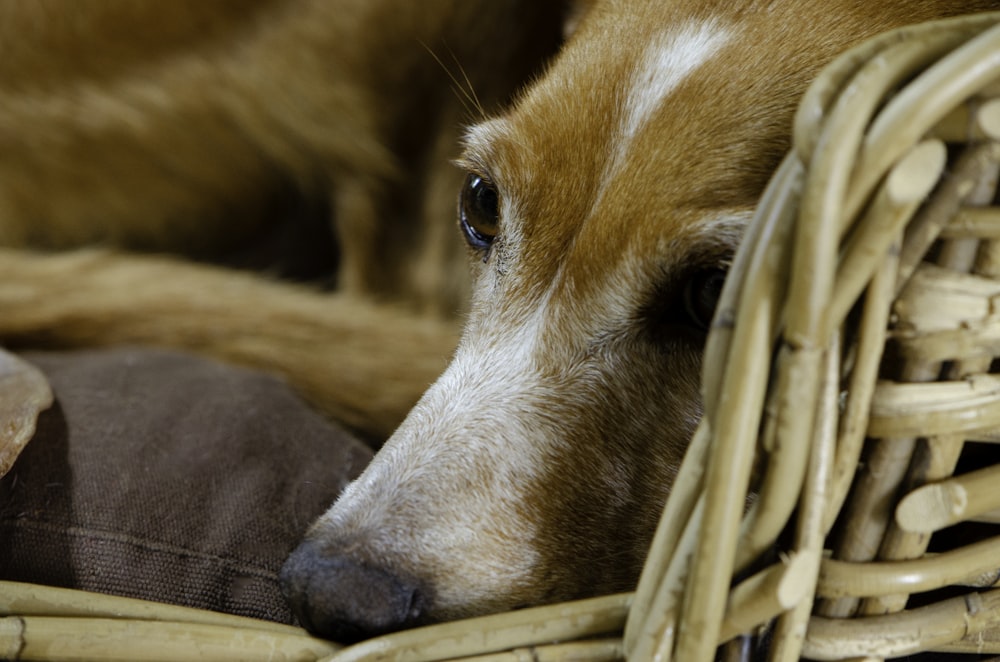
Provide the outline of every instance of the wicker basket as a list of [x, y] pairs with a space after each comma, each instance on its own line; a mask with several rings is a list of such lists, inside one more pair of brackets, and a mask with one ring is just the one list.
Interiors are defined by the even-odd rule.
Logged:
[[[717, 644], [735, 638], [726, 654], [742, 655], [748, 634], [771, 620], [762, 659], [882, 659], [926, 650], [1000, 653], [1000, 590], [989, 590], [1000, 574], [1000, 536], [996, 525], [955, 526], [969, 520], [1000, 520], [1000, 448], [1000, 380], [989, 372], [999, 351], [1000, 211], [996, 207], [1000, 145], [1000, 15], [988, 14], [906, 28], [871, 41], [836, 60], [809, 89], [796, 118], [794, 149], [773, 179], [730, 275], [709, 344], [704, 372], [706, 415], [672, 494], [626, 626], [625, 649], [635, 659], [711, 660]], [[946, 529], [945, 540], [933, 540], [940, 553], [927, 553], [934, 532]]]
[[1000, 210], [996, 205], [1000, 150], [1000, 14], [985, 14], [902, 29], [882, 36], [842, 56], [815, 82], [801, 105], [795, 128], [795, 147], [773, 179], [730, 274], [709, 343], [704, 370], [705, 416], [676, 480], [637, 592], [428, 627], [372, 640], [342, 651], [293, 628], [183, 609], [24, 585], [0, 584], [0, 655], [28, 659], [259, 659], [434, 660], [467, 657], [495, 660], [606, 659], [701, 661], [723, 659], [877, 660], [926, 651], [1000, 655], [1000, 536], [1000, 372], [990, 372], [1000, 352]]

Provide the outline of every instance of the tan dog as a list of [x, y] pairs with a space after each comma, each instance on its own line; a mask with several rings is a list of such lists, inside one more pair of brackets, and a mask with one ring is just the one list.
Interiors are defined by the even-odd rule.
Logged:
[[[766, 179], [786, 150], [794, 105], [817, 70], [852, 43], [896, 25], [997, 6], [995, 2], [711, 1], [599, 0], [574, 17], [572, 37], [550, 69], [506, 113], [467, 132], [459, 224], [475, 258], [475, 289], [468, 319], [456, 355], [363, 474], [317, 524], [283, 570], [290, 600], [305, 625], [335, 638], [352, 639], [421, 623], [631, 588], [683, 449], [699, 416], [698, 375], [701, 349], [723, 275]], [[4, 336], [65, 342], [149, 341], [187, 347], [283, 371], [331, 412], [377, 432], [403, 398], [376, 406], [379, 388], [389, 388], [395, 371], [416, 382], [449, 344], [448, 326], [407, 317], [336, 295], [324, 304], [320, 297], [223, 271], [107, 254], [49, 258], [9, 252], [0, 267]], [[404, 352], [384, 358], [397, 335]], [[327, 376], [315, 374], [326, 360], [338, 367]], [[380, 257], [360, 250], [362, 263]]]

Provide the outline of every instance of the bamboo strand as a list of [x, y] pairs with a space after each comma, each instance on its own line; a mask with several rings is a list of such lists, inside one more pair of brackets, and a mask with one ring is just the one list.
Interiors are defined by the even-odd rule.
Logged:
[[795, 120], [793, 133], [796, 153], [803, 162], [808, 162], [817, 148], [818, 134], [815, 128], [821, 118], [827, 115], [834, 102], [841, 97], [848, 80], [854, 78], [862, 65], [875, 59], [894, 44], [902, 42], [917, 42], [925, 45], [926, 58], [912, 66], [918, 68], [935, 59], [996, 21], [988, 15], [974, 15], [941, 20], [933, 23], [908, 26], [880, 35], [842, 54], [825, 68], [823, 74], [815, 79], [801, 101]]
[[[729, 293], [723, 291], [723, 312], [716, 317], [716, 322], [709, 340], [709, 348], [715, 348], [715, 352], [709, 351], [708, 356], [725, 356], [725, 363], [713, 363], [709, 360], [704, 371], [705, 415], [703, 419], [711, 430], [711, 423], [717, 417], [720, 407], [726, 412], [723, 420], [727, 422], [720, 430], [712, 430], [716, 435], [726, 435], [728, 426], [728, 434], [751, 434], [756, 425], [747, 421], [736, 421], [731, 418], [733, 412], [720, 404], [735, 397], [726, 393], [725, 383], [719, 383], [718, 376], [723, 374], [722, 365], [730, 369], [733, 358], [738, 362], [752, 361], [755, 365], [768, 354], [759, 348], [769, 346], [772, 335], [771, 327], [773, 323], [764, 316], [752, 315], [750, 321], [745, 320], [748, 314], [745, 310], [732, 310], [731, 314], [735, 316], [735, 327], [744, 328], [750, 323], [755, 332], [740, 335], [741, 349], [747, 345], [755, 348], [749, 352], [744, 349], [730, 351], [728, 347], [724, 351], [719, 349], [734, 337], [733, 329], [726, 323], [725, 304]], [[786, 159], [782, 168], [784, 186], [772, 186], [765, 198], [776, 201], [789, 197], [794, 198], [798, 196], [798, 184], [801, 168], [793, 159]], [[766, 221], [762, 226], [761, 236], [768, 240], [774, 237], [766, 229], [778, 223], [784, 218], [787, 223], [790, 219], [789, 215], [768, 214], [766, 205], [762, 216]], [[761, 387], [750, 400], [741, 397], [734, 400], [742, 403], [743, 410], [749, 413], [754, 411], [752, 401], [763, 399], [763, 390]], [[717, 618], [722, 617], [718, 610], [721, 602], [717, 597], [713, 606]], [[748, 264], [751, 258], [737, 259], [737, 264]], [[745, 374], [767, 375], [765, 370], [759, 370]], [[748, 471], [748, 459], [744, 462], [743, 471]], [[724, 593], [728, 585], [723, 588], [720, 584], [719, 590]], [[672, 639], [672, 631], [663, 633]], [[764, 368], [762, 362], [758, 368]], [[756, 411], [761, 410], [758, 404]], [[658, 636], [661, 641], [665, 638]], [[740, 254], [747, 255], [747, 251]], [[715, 579], [719, 581], [721, 575]]]
[[836, 279], [837, 285], [830, 305], [831, 324], [839, 326], [888, 252], [891, 244], [937, 182], [944, 168], [946, 154], [944, 145], [937, 141], [921, 142], [907, 153], [892, 167], [848, 242], [837, 269]]
[[740, 583], [730, 592], [726, 615], [721, 624], [719, 641], [728, 641], [741, 634], [749, 632], [783, 612], [801, 603], [810, 591], [815, 562], [808, 554], [799, 553], [792, 556], [786, 561], [768, 567]]
[[317, 660], [336, 651], [338, 646], [309, 636], [281, 634], [273, 631], [192, 623], [80, 617], [18, 616], [0, 618], [0, 650], [16, 650], [15, 659], [54, 662], [80, 662], [98, 659], [110, 662], [182, 662], [207, 659], [224, 661], [266, 662], [284, 660]]
[[[899, 156], [946, 116], [949, 110], [971, 96], [978, 90], [995, 79], [997, 70], [1000, 66], [1000, 49], [995, 48], [1000, 39], [1000, 25], [990, 25], [979, 34], [933, 64], [892, 98], [873, 122], [866, 136], [845, 208], [847, 215], [854, 216], [888, 165], [897, 160]], [[996, 14], [990, 14], [986, 19], [996, 22]]]
[[835, 335], [826, 353], [821, 385], [819, 407], [816, 418], [807, 476], [801, 496], [794, 544], [797, 551], [805, 560], [805, 569], [800, 577], [805, 593], [804, 597], [779, 617], [774, 630], [774, 642], [769, 659], [773, 662], [793, 662], [800, 657], [813, 600], [823, 548], [824, 533], [823, 522], [832, 474], [835, 451], [834, 446], [837, 426], [838, 372], [840, 353], [839, 336]]
[[971, 207], [961, 209], [948, 223], [941, 231], [941, 238], [946, 239], [969, 237], [995, 240], [1000, 238], [1000, 207]]
[[898, 326], [908, 334], [908, 341], [916, 344], [912, 354], [918, 357], [922, 356], [919, 345], [921, 333], [933, 333], [944, 330], [959, 330], [996, 320], [990, 302], [1000, 294], [1000, 283], [992, 279], [926, 263], [915, 272], [894, 306]]
[[1000, 143], [990, 142], [969, 146], [949, 168], [949, 177], [945, 178], [930, 202], [917, 215], [907, 228], [900, 260], [899, 291], [905, 285], [943, 229], [964, 205], [964, 201], [979, 181], [981, 172], [1000, 157]]
[[[954, 36], [942, 33], [937, 36], [929, 36], [923, 41], [904, 41], [887, 46], [880, 57], [862, 67], [851, 81], [852, 93], [841, 95], [826, 119], [817, 139], [808, 138], [816, 129], [807, 130], [804, 111], [796, 118], [796, 142], [805, 141], [814, 144], [814, 150], [801, 158], [811, 161], [802, 207], [804, 237], [797, 242], [795, 273], [800, 274], [831, 274], [833, 265], [816, 262], [823, 256], [826, 246], [835, 245], [835, 236], [842, 232], [841, 219], [854, 219], [861, 205], [877, 182], [902, 153], [900, 149], [865, 171], [867, 186], [860, 192], [856, 184], [848, 191], [848, 181], [858, 179], [851, 176], [853, 165], [871, 116], [888, 91], [897, 86], [917, 68], [939, 56], [940, 50], [954, 45]], [[798, 342], [796, 335], [801, 332], [813, 338], [818, 329], [827, 328], [823, 306], [828, 301], [832, 274], [819, 279], [798, 278], [793, 285], [789, 323], [791, 341]], [[800, 320], [812, 320], [812, 331], [799, 330]], [[848, 192], [857, 203], [844, 205]], [[808, 92], [802, 106], [807, 107], [810, 97]], [[827, 253], [824, 259], [832, 260], [834, 255]], [[907, 148], [917, 141], [906, 142]], [[812, 236], [816, 233], [826, 233], [822, 236]]]
[[[908, 360], [924, 360], [940, 362], [954, 356], [990, 359], [995, 355], [1000, 353], [1000, 320], [988, 319], [979, 321], [971, 320], [960, 329], [945, 329], [917, 334], [907, 329], [897, 329], [890, 335], [901, 359]], [[990, 441], [1000, 441], [1000, 429], [989, 430], [989, 426], [966, 431], [976, 436], [977, 440]]]
[[974, 375], [963, 381], [922, 384], [882, 384], [874, 397], [868, 433], [874, 437], [890, 438], [912, 435], [973, 434], [980, 430], [989, 430], [1000, 426], [1000, 381], [989, 375]]
[[989, 467], [954, 478], [923, 486], [911, 492], [900, 501], [896, 511], [896, 521], [904, 531], [916, 533], [930, 533], [984, 513], [1000, 508], [1000, 490], [995, 489], [1000, 476], [1000, 465]]
[[705, 517], [687, 581], [675, 655], [686, 662], [710, 659], [716, 644], [724, 610], [734, 558], [738, 524], [746, 497], [754, 445], [764, 398], [763, 389], [747, 389], [735, 375], [766, 375], [770, 354], [759, 349], [768, 345], [769, 331], [768, 320], [741, 310], [737, 325], [741, 335], [741, 349], [750, 348], [731, 355], [727, 378], [722, 385], [719, 408], [727, 414], [710, 423], [715, 433], [715, 442], [706, 475], [706, 483], [717, 488], [707, 492]]
[[[838, 244], [844, 218], [851, 218], [853, 214], [842, 215], [842, 203], [848, 188], [849, 173], [853, 170], [854, 156], [862, 140], [864, 128], [889, 82], [909, 69], [901, 65], [894, 69], [887, 65], [891, 72], [887, 82], [876, 68], [863, 66], [854, 80], [869, 94], [859, 94], [861, 108], [857, 114], [850, 112], [843, 97], [837, 102], [823, 126], [811, 157], [800, 214], [800, 233], [795, 240], [794, 272], [797, 276], [789, 293], [786, 337], [792, 346], [810, 348], [823, 345], [830, 328], [830, 319], [827, 307], [833, 289], [832, 284], [836, 274], [835, 257], [827, 247]], [[790, 659], [798, 653], [795, 642], [784, 644], [779, 636], [774, 659]], [[895, 63], [899, 54], [916, 52], [898, 44], [885, 49], [894, 56], [880, 59], [887, 63]], [[793, 628], [786, 618], [782, 634], [794, 637]], [[808, 390], [804, 401], [812, 399]], [[805, 126], [797, 121], [797, 130]], [[796, 621], [801, 621], [802, 615], [798, 613]]]
[[[842, 202], [858, 145], [861, 141], [868, 115], [860, 111], [856, 114], [844, 112], [842, 99], [824, 124], [808, 166], [799, 213], [799, 221], [793, 241], [792, 271], [796, 276], [790, 285], [785, 305], [786, 323], [784, 334], [785, 341], [794, 348], [813, 348], [825, 345], [825, 335], [829, 330], [826, 306], [831, 296], [836, 257], [828, 247], [838, 245], [840, 239]], [[869, 111], [874, 109], [875, 100], [872, 94]]]
[[837, 454], [832, 474], [830, 491], [823, 527], [824, 533], [829, 532], [847, 497], [862, 450], [880, 361], [884, 347], [891, 300], [899, 264], [897, 243], [891, 248], [868, 289], [861, 319], [859, 323], [859, 335], [857, 343], [857, 358], [847, 393], [847, 400], [841, 420], [841, 428], [836, 446]]
[[[753, 255], [749, 260], [749, 273], [742, 277], [748, 284], [743, 288], [744, 298], [760, 306], [759, 314], [770, 320], [769, 347], [773, 344], [779, 322], [782, 283], [788, 283], [790, 263], [788, 251], [789, 238], [794, 227], [795, 218], [793, 202], [799, 194], [800, 179], [797, 167], [786, 180], [779, 180], [784, 190], [775, 192], [773, 202], [782, 206], [775, 212], [764, 206], [764, 220], [767, 230], [761, 233], [762, 240], [746, 252]], [[742, 523], [735, 567], [738, 572], [743, 570], [765, 550], [769, 548], [789, 517], [794, 501], [788, 502], [789, 481], [785, 479], [782, 467], [771, 468], [770, 462], [758, 489], [758, 495]], [[789, 460], [788, 464], [795, 467], [796, 461], [786, 452], [774, 456], [775, 449], [766, 447], [765, 440], [765, 449], [773, 460], [784, 458]], [[790, 469], [791, 475], [796, 475], [796, 469]], [[762, 374], [758, 377], [762, 380], [767, 376]], [[799, 476], [805, 471], [800, 469]]]
[[365, 661], [396, 662], [428, 662], [490, 653], [606, 634], [618, 631], [623, 627], [633, 594], [619, 594], [555, 605], [528, 609], [430, 626], [401, 632], [369, 640], [345, 649], [326, 659], [330, 662]]
[[[810, 444], [800, 443], [802, 432], [795, 423], [801, 419], [801, 384], [796, 382], [789, 373], [783, 372], [777, 376], [777, 387], [774, 394], [775, 406], [766, 408], [776, 410], [768, 425], [775, 438], [769, 451], [768, 457], [758, 494], [751, 507], [741, 524], [734, 570], [740, 572], [772, 546], [792, 514], [804, 481], [809, 454]], [[782, 348], [779, 361], [787, 354], [787, 348]]]
[[670, 658], [675, 635], [684, 579], [689, 571], [691, 556], [702, 523], [704, 510], [704, 494], [699, 492], [697, 501], [689, 516], [682, 520], [678, 514], [670, 520], [671, 524], [683, 526], [674, 539], [675, 543], [671, 545], [672, 553], [655, 589], [645, 615], [636, 624], [635, 639], [630, 643], [626, 624], [625, 649], [629, 658], [642, 660], [657, 658], [667, 662]]
[[934, 649], [1000, 627], [1000, 590], [992, 590], [984, 593], [953, 598], [925, 607], [892, 614], [851, 619], [812, 617], [803, 652], [804, 656], [816, 660], [841, 660], [847, 657], [895, 657]]
[[291, 635], [306, 635], [305, 631], [299, 628], [274, 622], [167, 604], [77, 590], [6, 581], [0, 581], [0, 615], [15, 616], [48, 616], [110, 618], [187, 623], [256, 630], [262, 630]]
[[566, 660], [577, 662], [608, 662], [625, 659], [621, 641], [617, 639], [602, 639], [597, 640], [521, 648], [499, 653], [458, 658], [454, 658], [454, 662], [562, 662]]
[[685, 554], [688, 550], [680, 542], [698, 504], [702, 489], [704, 473], [711, 435], [704, 420], [695, 431], [675, 480], [650, 547], [650, 551], [645, 562], [625, 627], [624, 638], [625, 651], [630, 656], [635, 653], [638, 637], [645, 635], [656, 639], [663, 626], [648, 623], [651, 613], [662, 612], [662, 608], [653, 611], [652, 605], [667, 572], [669, 564], [679, 548]]
[[[854, 488], [846, 506], [847, 515], [851, 522], [834, 546], [834, 557], [849, 561], [869, 561], [875, 558], [891, 517], [891, 503], [905, 475], [905, 471], [916, 444], [915, 437], [882, 440], [872, 447], [864, 466], [855, 479]], [[834, 601], [822, 601], [817, 608], [817, 613], [833, 617], [844, 617], [853, 614], [858, 603], [850, 598]], [[937, 365], [909, 365], [902, 377], [908, 381], [925, 381], [934, 379], [937, 374]]]
[[827, 558], [821, 563], [817, 594], [828, 598], [872, 596], [922, 592], [954, 584], [977, 583], [982, 584], [984, 576], [995, 580], [1000, 570], [1000, 535], [932, 556], [924, 556], [918, 559], [869, 563], [853, 563]]
[[739, 303], [745, 290], [753, 293], [755, 301], [779, 299], [769, 293], [765, 294], [759, 285], [744, 285], [760, 279], [755, 273], [771, 264], [781, 265], [779, 273], [774, 276], [786, 283], [789, 266], [788, 251], [789, 236], [794, 227], [804, 171], [801, 163], [789, 155], [783, 161], [770, 185], [765, 192], [727, 276], [707, 342], [703, 362], [702, 385], [704, 417], [712, 421], [718, 414], [717, 400], [721, 391], [721, 379], [727, 369], [735, 325], [739, 312]]
[[[987, 654], [994, 655], [1000, 655], [1000, 628], [994, 628], [965, 636], [959, 640], [931, 648], [928, 652], [958, 653], [962, 654], [979, 655]], [[986, 662], [997, 662], [997, 658], [993, 657]]]
[[[939, 435], [918, 441], [906, 480], [905, 485], [910, 486], [948, 475], [953, 472], [964, 444], [964, 437], [960, 435]], [[878, 557], [885, 560], [918, 558], [925, 552], [930, 539], [929, 535], [914, 535], [898, 526], [898, 520], [890, 523], [881, 545]], [[867, 599], [860, 605], [859, 614], [872, 615], [900, 611], [905, 607], [912, 590], [881, 596], [875, 599]]]
[[[719, 596], [724, 595], [727, 587], [721, 583], [726, 574], [723, 570], [731, 567], [734, 553], [731, 528], [738, 520], [738, 512], [732, 509], [735, 494], [727, 501], [722, 495], [706, 507], [711, 512], [702, 528], [702, 544], [696, 552], [684, 595], [684, 616], [678, 627], [678, 640], [675, 654], [678, 659], [687, 660], [707, 659], [715, 646], [722, 620], [723, 610]], [[715, 431], [723, 446], [728, 439], [729, 448], [737, 448], [739, 455], [716, 447], [714, 457], [727, 458], [722, 463], [712, 462], [709, 468], [709, 485], [746, 485], [749, 468], [749, 440], [739, 441], [740, 437], [756, 429], [759, 421], [741, 420], [728, 411]], [[744, 361], [763, 354], [759, 348], [768, 346], [772, 333], [760, 322], [766, 315], [746, 320], [747, 313], [745, 308], [738, 312], [736, 329], [751, 328], [751, 333], [740, 336], [742, 353], [736, 353], [736, 357]], [[720, 408], [727, 409], [724, 405], [733, 402], [744, 408], [749, 401], [757, 401], [756, 407], [742, 409], [747, 412], [759, 411], [764, 389], [758, 387], [749, 389], [749, 396], [736, 396], [730, 383], [724, 381], [719, 389]], [[714, 531], [722, 533], [723, 540], [712, 540]], [[720, 472], [726, 477], [713, 476], [713, 470]], [[764, 371], [742, 373], [764, 375]], [[719, 586], [705, 586], [706, 580]], [[720, 520], [729, 520], [728, 524], [719, 524]], [[718, 491], [714, 490], [709, 495], [711, 499]], [[732, 360], [726, 369], [732, 370]]]

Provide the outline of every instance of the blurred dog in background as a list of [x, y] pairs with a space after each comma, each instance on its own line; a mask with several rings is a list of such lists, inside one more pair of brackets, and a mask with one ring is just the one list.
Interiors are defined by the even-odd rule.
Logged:
[[[6, 290], [3, 338], [7, 346], [98, 345], [147, 342], [190, 349], [282, 373], [321, 409], [380, 444], [444, 367], [454, 347], [469, 291], [468, 252], [455, 224], [455, 204], [464, 174], [455, 165], [462, 128], [504, 105], [558, 47], [564, 18], [560, 3], [456, 1], [184, 0], [163, 4], [113, 0], [82, 0], [78, 2], [1, 0], [0, 10], [0, 246], [47, 251], [102, 247], [45, 261], [21, 251], [4, 255]], [[321, 284], [332, 293], [316, 297], [314, 289], [281, 287], [262, 278], [196, 265], [187, 258]]]

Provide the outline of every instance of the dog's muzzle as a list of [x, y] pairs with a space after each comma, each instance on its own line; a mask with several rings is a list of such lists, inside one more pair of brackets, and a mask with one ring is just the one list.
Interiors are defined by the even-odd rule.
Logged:
[[418, 583], [327, 549], [321, 544], [308, 539], [293, 552], [282, 568], [280, 577], [287, 600], [300, 623], [311, 632], [340, 643], [350, 643], [421, 624], [428, 605], [428, 594]]

